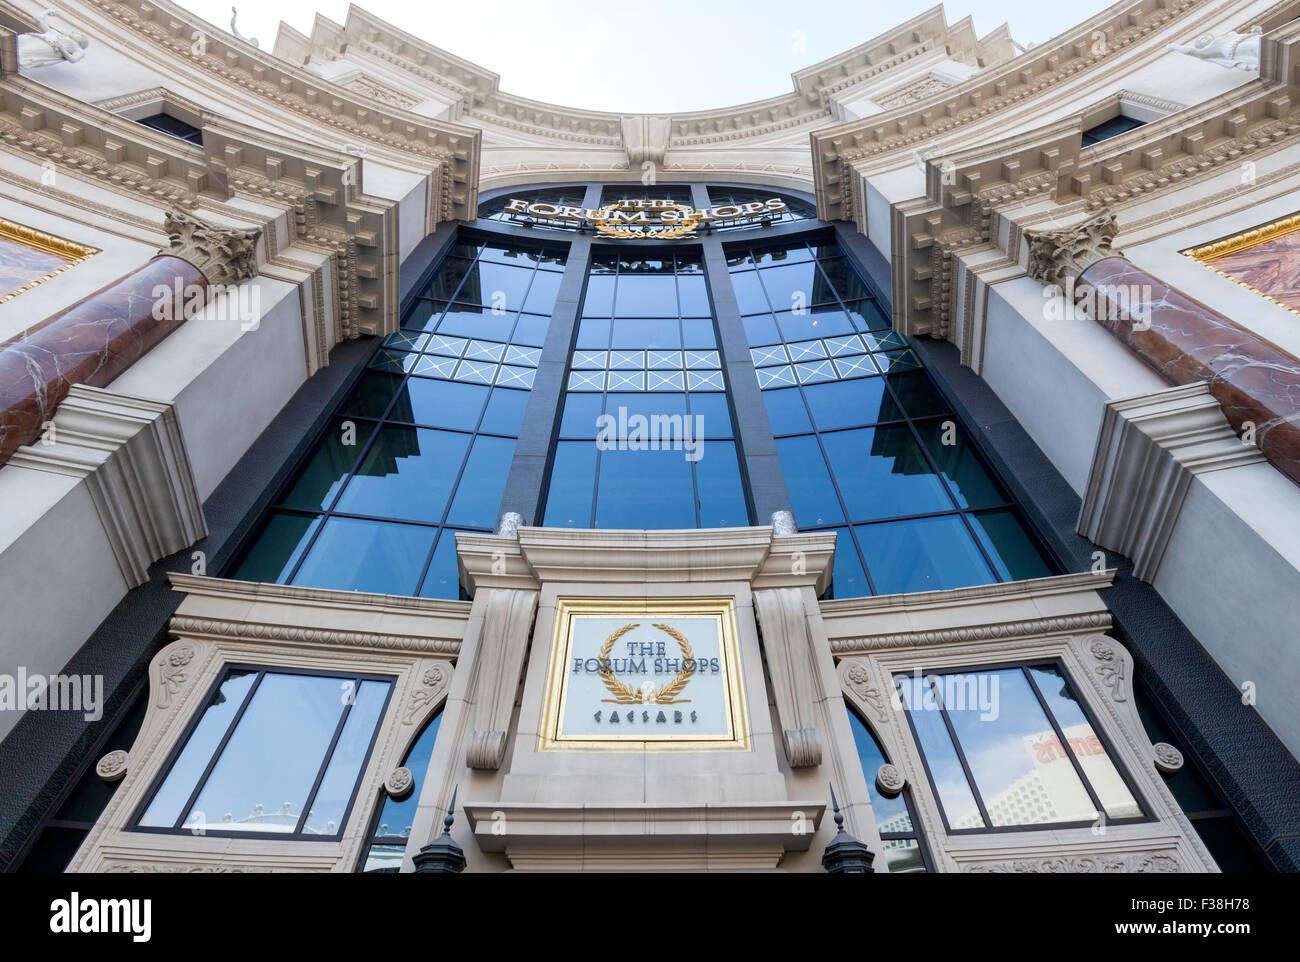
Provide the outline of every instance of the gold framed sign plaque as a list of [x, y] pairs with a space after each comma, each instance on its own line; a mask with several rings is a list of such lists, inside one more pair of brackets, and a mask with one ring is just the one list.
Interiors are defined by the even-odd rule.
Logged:
[[541, 749], [584, 750], [749, 750], [750, 734], [741, 679], [733, 598], [700, 600], [624, 602], [604, 600], [561, 600], [558, 606], [539, 745]]

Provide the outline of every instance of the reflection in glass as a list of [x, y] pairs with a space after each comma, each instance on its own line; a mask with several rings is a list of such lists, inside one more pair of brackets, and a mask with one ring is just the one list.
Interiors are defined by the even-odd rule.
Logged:
[[139, 822], [141, 827], [261, 834], [339, 835], [355, 789], [389, 695], [391, 682], [283, 672], [232, 669], [222, 682]]

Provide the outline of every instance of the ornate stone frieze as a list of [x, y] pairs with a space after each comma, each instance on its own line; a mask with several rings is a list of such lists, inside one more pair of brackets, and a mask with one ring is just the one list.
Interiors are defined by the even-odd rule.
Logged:
[[831, 640], [832, 651], [836, 656], [875, 651], [916, 647], [1014, 639], [1037, 635], [1109, 628], [1111, 619], [1108, 614], [1097, 612], [1059, 617], [1020, 620], [996, 624], [913, 632], [901, 632], [862, 637], [836, 637]]
[[1028, 272], [1031, 277], [1045, 284], [1063, 286], [1068, 279], [1076, 279], [1090, 266], [1108, 257], [1122, 256], [1122, 252], [1113, 249], [1111, 245], [1119, 230], [1117, 218], [1107, 210], [1072, 227], [1060, 230], [1025, 233], [1029, 249]]
[[168, 244], [159, 250], [159, 254], [179, 257], [191, 263], [201, 271], [211, 285], [232, 285], [251, 278], [256, 274], [256, 243], [262, 231], [216, 227], [181, 209], [172, 209], [165, 214], [164, 229], [168, 236]]
[[1041, 873], [1050, 874], [1071, 873], [1130, 873], [1149, 874], [1182, 872], [1183, 868], [1178, 858], [1166, 852], [1149, 852], [1145, 853], [1120, 853], [1114, 854], [1045, 856], [992, 862], [969, 862], [961, 866], [964, 873]]

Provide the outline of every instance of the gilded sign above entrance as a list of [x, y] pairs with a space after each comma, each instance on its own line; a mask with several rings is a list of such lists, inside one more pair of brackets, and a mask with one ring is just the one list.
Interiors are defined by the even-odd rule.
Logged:
[[647, 749], [681, 747], [696, 750], [749, 747], [749, 736], [741, 680], [732, 601], [728, 599], [666, 603], [644, 602], [628, 603], [561, 601], [559, 609], [541, 732], [541, 748]]
[[509, 200], [504, 209], [506, 213], [527, 216], [552, 225], [594, 229], [599, 236], [620, 239], [652, 238], [663, 239], [693, 237], [699, 227], [725, 226], [730, 223], [784, 213], [787, 208], [786, 203], [777, 197], [765, 201], [698, 209], [663, 199], [627, 199], [596, 209], [592, 209], [515, 199]]

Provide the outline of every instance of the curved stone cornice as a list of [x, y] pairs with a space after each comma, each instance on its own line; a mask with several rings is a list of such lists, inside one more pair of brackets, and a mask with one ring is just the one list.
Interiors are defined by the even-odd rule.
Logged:
[[[854, 208], [854, 165], [872, 157], [899, 151], [951, 135], [958, 129], [1006, 110], [1078, 76], [1081, 71], [1095, 71], [1131, 49], [1134, 43], [1195, 7], [1204, 6], [1204, 0], [1136, 0], [1128, 5], [1113, 7], [1059, 37], [993, 69], [987, 70], [952, 88], [945, 98], [934, 97], [918, 105], [901, 107], [813, 134], [814, 164], [820, 215], [825, 220], [851, 219]], [[1103, 44], [1096, 40], [1098, 33], [1107, 39]]]
[[[371, 100], [210, 27], [204, 20], [165, 0], [86, 0], [87, 4], [153, 44], [167, 50], [171, 63], [189, 65], [217, 81], [217, 91], [225, 85], [263, 101], [268, 108], [297, 115], [318, 141], [322, 130], [337, 130], [340, 142], [367, 143], [400, 157], [415, 158], [419, 165], [443, 165], [448, 173], [441, 180], [440, 220], [472, 219], [477, 206], [478, 157], [481, 134], [474, 127], [436, 120], [388, 105], [380, 112]], [[191, 49], [196, 33], [205, 37], [205, 52], [197, 56]]]

